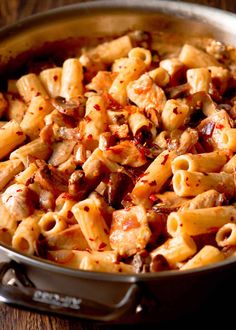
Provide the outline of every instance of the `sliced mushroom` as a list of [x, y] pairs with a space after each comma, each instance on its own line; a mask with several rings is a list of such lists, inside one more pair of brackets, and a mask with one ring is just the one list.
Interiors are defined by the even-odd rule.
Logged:
[[108, 204], [117, 209], [119, 209], [122, 207], [121, 202], [126, 194], [130, 191], [132, 191], [132, 189], [134, 185], [131, 179], [127, 174], [119, 172], [114, 172], [109, 174], [109, 180], [104, 193], [104, 196], [108, 203]]

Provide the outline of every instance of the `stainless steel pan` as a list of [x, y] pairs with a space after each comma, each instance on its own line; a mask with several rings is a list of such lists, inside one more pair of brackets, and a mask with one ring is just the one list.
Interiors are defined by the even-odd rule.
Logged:
[[[236, 289], [234, 282], [236, 271], [236, 260], [233, 258], [217, 264], [195, 270], [183, 271], [165, 271], [157, 273], [130, 275], [116, 275], [104, 273], [98, 273], [69, 269], [32, 257], [21, 254], [2, 244], [0, 250], [0, 301], [38, 310], [74, 316], [81, 318], [104, 321], [127, 322], [158, 321], [176, 319], [180, 316], [188, 315], [199, 310], [201, 306], [205, 306], [209, 314], [217, 310], [218, 298], [220, 308], [222, 299], [227, 299], [228, 290], [232, 291]], [[220, 40], [236, 45], [236, 15], [218, 10], [197, 5], [178, 2], [147, 0], [120, 0], [85, 3], [66, 7], [31, 17], [0, 31], [0, 43], [1, 75], [12, 68], [12, 58], [17, 57], [18, 63], [29, 60], [29, 56], [46, 43], [46, 47], [40, 49], [48, 50], [50, 44], [57, 40], [73, 37], [87, 37], [120, 35], [131, 29], [171, 31], [192, 35], [210, 35]]]

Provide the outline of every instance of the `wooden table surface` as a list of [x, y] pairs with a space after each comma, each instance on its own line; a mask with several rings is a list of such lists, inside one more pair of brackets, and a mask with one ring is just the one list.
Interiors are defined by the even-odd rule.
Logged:
[[[99, 330], [120, 328], [121, 326], [114, 326], [81, 321], [77, 319], [58, 317], [27, 311], [0, 304], [0, 330], [76, 330]], [[87, 0], [7, 0], [0, 0], [0, 27], [10, 24], [24, 17], [26, 17], [32, 14], [45, 11], [49, 9], [86, 1]], [[236, 13], [236, 0], [197, 0], [193, 1], [185, 0], [187, 2], [197, 3], [219, 8]], [[138, 325], [131, 327], [132, 326], [127, 327], [130, 329], [138, 329]], [[121, 329], [124, 329], [124, 324]]]

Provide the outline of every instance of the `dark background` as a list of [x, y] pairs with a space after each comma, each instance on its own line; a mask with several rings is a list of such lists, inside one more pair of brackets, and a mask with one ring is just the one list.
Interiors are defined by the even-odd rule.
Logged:
[[[95, 330], [126, 329], [159, 329], [174, 328], [178, 327], [192, 329], [196, 327], [199, 329], [202, 328], [217, 328], [219, 316], [221, 321], [224, 320], [222, 325], [225, 330], [230, 323], [235, 328], [234, 316], [231, 311], [224, 313], [225, 315], [217, 315], [217, 310], [215, 317], [211, 320], [201, 320], [199, 323], [200, 315], [195, 315], [185, 320], [178, 320], [170, 324], [146, 325], [125, 326], [125, 325], [114, 326], [81, 321], [77, 319], [72, 319], [47, 315], [23, 310], [3, 305], [0, 304], [0, 330], [76, 330]], [[4, 0], [0, 0], [0, 27], [10, 24], [20, 19], [28, 16], [32, 14], [45, 11], [49, 9], [72, 4], [82, 2], [86, 2], [86, 0]], [[236, 0], [199, 0], [191, 1], [187, 0], [184, 2], [206, 5], [230, 11], [236, 13]], [[232, 305], [236, 304], [233, 297]], [[219, 304], [225, 303], [219, 300]], [[92, 0], [96, 2], [100, 0]]]

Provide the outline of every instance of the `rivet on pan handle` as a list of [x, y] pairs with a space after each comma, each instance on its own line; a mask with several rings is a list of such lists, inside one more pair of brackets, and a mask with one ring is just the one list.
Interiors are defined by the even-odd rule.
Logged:
[[28, 279], [23, 270], [18, 264], [14, 262], [8, 263], [0, 263], [0, 301], [8, 304], [21, 306], [32, 309], [64, 315], [101, 321], [111, 321], [116, 320], [121, 317], [134, 310], [138, 304], [138, 292], [139, 290], [137, 284], [131, 284], [123, 298], [116, 305], [105, 305], [92, 300], [86, 299], [80, 297], [68, 296], [60, 293], [40, 290], [36, 288], [32, 282]]

